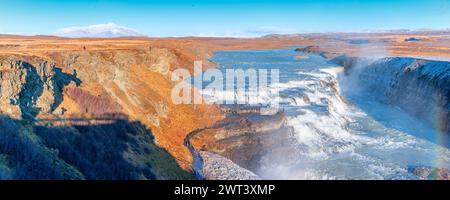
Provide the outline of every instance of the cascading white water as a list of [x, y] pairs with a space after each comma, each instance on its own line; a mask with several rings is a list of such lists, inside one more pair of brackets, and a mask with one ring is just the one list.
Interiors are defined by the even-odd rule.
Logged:
[[[411, 58], [386, 58], [375, 60], [369, 64], [350, 66], [347, 69], [348, 75], [343, 79], [341, 84], [345, 86], [344, 92], [348, 96], [353, 96], [357, 93], [370, 94], [378, 100], [387, 104], [394, 105], [426, 122], [431, 126], [435, 127], [441, 132], [443, 136], [450, 134], [450, 103], [450, 62], [438, 61], [433, 61]], [[443, 143], [447, 148], [450, 143]]]
[[[341, 96], [341, 85], [347, 90], [352, 89], [343, 84], [349, 81], [342, 77], [343, 68], [329, 62], [318, 56], [310, 55], [304, 59], [297, 59], [298, 54], [288, 50], [273, 50], [269, 51], [251, 51], [217, 52], [214, 60], [221, 65], [221, 69], [234, 68], [263, 68], [267, 69], [276, 68], [280, 69], [280, 83], [276, 84], [280, 97], [267, 96], [253, 101], [267, 102], [272, 98], [279, 98], [282, 108], [287, 114], [287, 125], [294, 127], [295, 135], [292, 139], [296, 141], [294, 146], [295, 152], [295, 159], [291, 159], [287, 162], [275, 162], [269, 154], [261, 160], [262, 167], [257, 172], [262, 178], [279, 179], [412, 179], [417, 178], [407, 169], [413, 166], [450, 167], [450, 153], [449, 149], [424, 139], [416, 134], [435, 134], [435, 130], [420, 120], [411, 116], [397, 108], [380, 102], [372, 96], [364, 93], [350, 96]], [[205, 98], [216, 98], [210, 92]], [[438, 166], [436, 160], [440, 161]]]

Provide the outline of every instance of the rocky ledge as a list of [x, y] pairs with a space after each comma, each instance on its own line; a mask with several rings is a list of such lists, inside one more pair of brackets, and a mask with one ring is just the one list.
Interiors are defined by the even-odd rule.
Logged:
[[193, 168], [201, 178], [208, 179], [260, 179], [254, 172], [259, 169], [263, 160], [269, 156], [274, 157], [280, 157], [281, 153], [283, 158], [289, 158], [289, 154], [283, 154], [289, 152], [295, 155], [295, 150], [283, 151], [279, 150], [287, 147], [292, 142], [293, 130], [289, 127], [285, 126], [285, 116], [284, 112], [279, 112], [273, 115], [261, 115], [258, 107], [232, 106], [234, 107], [224, 107], [222, 108], [227, 117], [223, 120], [218, 122], [214, 125], [192, 133], [186, 138], [186, 143], [194, 156]]
[[260, 177], [254, 173], [246, 169], [241, 167], [230, 160], [222, 156], [210, 152], [204, 151], [200, 151], [200, 155], [203, 161], [202, 171], [204, 179], [211, 180], [260, 180]]
[[411, 169], [410, 169], [414, 175], [418, 176], [420, 179], [425, 180], [433, 179], [438, 180], [450, 180], [450, 170], [443, 168], [434, 168], [423, 166], [419, 166]]

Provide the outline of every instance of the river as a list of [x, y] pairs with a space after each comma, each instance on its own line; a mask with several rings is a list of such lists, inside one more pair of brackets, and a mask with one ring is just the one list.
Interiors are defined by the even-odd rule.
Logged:
[[[256, 173], [263, 178], [268, 179], [417, 179], [410, 170], [417, 166], [439, 167], [450, 168], [450, 152], [448, 147], [440, 145], [437, 131], [420, 120], [411, 116], [397, 107], [384, 104], [366, 92], [361, 92], [353, 85], [349, 85], [342, 71], [342, 67], [336, 65], [319, 56], [302, 54], [289, 49], [284, 50], [268, 50], [216, 52], [213, 60], [219, 64], [219, 69], [224, 71], [231, 68], [252, 69], [279, 69], [279, 82], [275, 86], [279, 92], [279, 97], [273, 97], [269, 96], [255, 101], [266, 102], [278, 98], [282, 109], [286, 112], [288, 125], [293, 127], [295, 132], [294, 136], [296, 153], [295, 158], [287, 162], [274, 161], [269, 158], [261, 160], [261, 167]], [[204, 97], [217, 102], [217, 98], [205, 91]]]

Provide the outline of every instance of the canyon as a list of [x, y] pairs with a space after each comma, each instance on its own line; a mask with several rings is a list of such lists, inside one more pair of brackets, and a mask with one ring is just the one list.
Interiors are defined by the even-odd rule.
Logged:
[[[450, 33], [385, 33], [381, 34], [326, 34], [276, 35], [249, 39], [227, 38], [155, 38], [137, 37], [105, 39], [97, 38], [66, 38], [47, 36], [24, 36], [0, 35], [0, 126], [2, 130], [0, 154], [0, 178], [11, 179], [191, 179], [195, 178], [218, 179], [261, 179], [251, 171], [258, 170], [261, 157], [271, 151], [271, 157], [288, 159], [296, 150], [282, 147], [291, 141], [292, 130], [285, 122], [285, 114], [280, 112], [272, 116], [262, 116], [253, 108], [228, 108], [212, 104], [190, 105], [173, 103], [170, 94], [174, 83], [170, 80], [172, 70], [182, 67], [193, 73], [193, 61], [202, 60], [205, 68], [218, 67], [211, 59], [216, 51], [262, 49], [279, 49], [297, 46], [307, 47], [312, 44], [321, 46], [298, 50], [308, 53], [317, 53], [344, 66], [349, 71], [353, 66], [350, 58], [359, 58], [368, 54], [450, 59]], [[423, 103], [425, 111], [431, 103], [422, 101], [424, 96], [435, 95], [430, 101], [441, 108], [430, 114], [414, 110], [408, 111], [429, 121], [431, 117], [439, 115], [444, 126], [440, 127], [443, 132], [448, 132], [448, 84], [449, 77], [438, 78], [426, 76], [428, 66], [441, 66], [445, 74], [449, 64], [415, 59], [392, 59], [383, 60], [384, 66], [393, 66], [392, 70], [409, 72], [398, 76], [397, 80], [410, 80], [412, 75], [423, 77], [410, 85], [398, 81], [390, 91], [398, 93], [403, 86], [412, 89], [401, 94], [416, 99], [415, 103]], [[421, 87], [424, 93], [411, 97], [413, 85]], [[407, 109], [410, 105], [405, 105], [398, 99], [388, 98], [391, 102]], [[238, 172], [236, 177], [227, 172], [231, 170]], [[371, 78], [368, 71], [359, 75]], [[406, 40], [412, 37], [422, 39], [418, 41]], [[375, 61], [373, 69], [377, 71], [379, 65]], [[421, 81], [432, 82], [432, 87]], [[429, 94], [430, 91], [439, 91], [435, 94]], [[21, 154], [17, 149], [26, 149]], [[389, 62], [402, 63], [397, 66]], [[37, 173], [43, 170], [48, 174]]]
[[[296, 51], [300, 52], [316, 54], [325, 58], [336, 64], [343, 66], [346, 74], [353, 87], [358, 89], [358, 92], [365, 93], [369, 92], [376, 94], [377, 98], [386, 103], [398, 106], [409, 113], [426, 121], [431, 125], [436, 127], [442, 134], [450, 135], [450, 70], [450, 62], [442, 61], [435, 61], [418, 58], [402, 57], [388, 57], [384, 58], [370, 57], [357, 57], [345, 54], [329, 53], [326, 49], [316, 46], [308, 46], [303, 48], [297, 48]], [[359, 89], [356, 85], [363, 85]]]

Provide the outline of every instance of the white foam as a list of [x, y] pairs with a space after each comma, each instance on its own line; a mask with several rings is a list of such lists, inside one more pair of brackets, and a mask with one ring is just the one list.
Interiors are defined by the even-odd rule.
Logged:
[[[276, 92], [283, 93], [283, 96], [269, 95], [243, 97], [238, 95], [237, 99], [244, 102], [248, 97], [252, 102], [263, 103], [271, 102], [275, 100], [284, 104], [287, 111], [287, 125], [293, 126], [297, 157], [287, 163], [274, 162], [270, 160], [270, 156], [261, 160], [262, 166], [258, 172], [263, 178], [276, 179], [414, 179], [413, 175], [407, 171], [407, 166], [416, 164], [433, 166], [437, 154], [443, 163], [450, 165], [450, 150], [416, 137], [395, 127], [389, 127], [384, 123], [374, 118], [372, 113], [355, 105], [347, 103], [348, 101], [341, 96], [341, 89], [345, 91], [358, 92], [358, 83], [356, 79], [345, 80], [345, 85], [338, 84], [343, 71], [343, 67], [333, 67], [310, 69], [310, 64], [304, 68], [300, 65], [298, 72], [290, 74], [281, 74], [288, 80], [272, 85]], [[372, 76], [384, 84], [388, 78], [384, 73], [375, 72], [367, 75]], [[378, 109], [380, 113], [398, 112], [387, 107], [371, 104], [374, 109]], [[236, 94], [228, 93], [223, 98], [234, 98]], [[404, 125], [409, 123], [399, 123], [400, 118], [393, 123]], [[247, 64], [259, 64], [259, 62], [253, 61]], [[213, 97], [214, 101], [221, 99]], [[385, 120], [391, 120], [388, 115]], [[205, 95], [211, 95], [207, 91]]]

